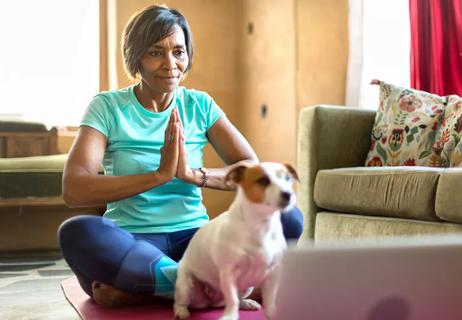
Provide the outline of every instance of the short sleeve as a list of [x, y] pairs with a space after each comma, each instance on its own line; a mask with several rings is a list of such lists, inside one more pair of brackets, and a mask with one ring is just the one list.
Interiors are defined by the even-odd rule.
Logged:
[[209, 130], [218, 119], [225, 114], [223, 110], [219, 107], [212, 97], [206, 93], [204, 93], [204, 105], [206, 106], [207, 112], [207, 130]]
[[85, 112], [82, 120], [80, 124], [81, 125], [89, 126], [99, 131], [108, 138], [111, 127], [111, 121], [112, 117], [110, 113], [109, 107], [106, 100], [100, 95], [96, 95], [92, 100], [87, 108]]

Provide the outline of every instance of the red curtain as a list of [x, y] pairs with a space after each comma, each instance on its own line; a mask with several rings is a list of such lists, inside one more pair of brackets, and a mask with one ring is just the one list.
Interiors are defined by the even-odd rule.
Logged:
[[410, 10], [411, 42], [411, 85], [413, 88], [441, 95], [457, 94], [462, 96], [462, 0], [410, 0], [409, 4]]

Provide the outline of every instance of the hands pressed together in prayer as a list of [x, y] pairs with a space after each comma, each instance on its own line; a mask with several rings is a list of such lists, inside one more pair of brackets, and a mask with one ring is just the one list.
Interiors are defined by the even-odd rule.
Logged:
[[159, 174], [166, 183], [175, 177], [184, 181], [187, 182], [193, 183], [194, 179], [194, 171], [188, 166], [183, 127], [181, 123], [177, 109], [173, 109], [165, 133], [164, 144], [161, 150], [161, 154], [160, 165], [158, 169]]

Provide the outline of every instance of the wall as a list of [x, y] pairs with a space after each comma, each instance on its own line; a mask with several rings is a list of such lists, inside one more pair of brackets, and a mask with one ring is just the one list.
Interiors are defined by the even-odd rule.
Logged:
[[322, 103], [327, 104], [338, 104], [343, 105], [345, 101], [345, 88], [348, 57], [348, 0], [297, 0], [295, 17], [297, 21], [296, 35], [297, 57], [297, 75], [296, 79], [297, 89], [297, 99], [296, 103], [299, 109], [305, 106]]
[[[161, 2], [168, 6], [179, 9], [188, 19], [194, 35], [195, 52], [193, 68], [183, 85], [207, 91], [223, 109], [231, 120], [250, 142], [261, 160], [287, 162], [296, 165], [297, 118], [299, 107], [320, 103], [343, 104], [348, 50], [348, 0], [168, 0]], [[102, 76], [108, 88], [124, 87], [130, 83], [123, 70], [119, 41], [125, 24], [133, 13], [153, 3], [152, 1], [100, 0], [107, 8], [107, 28], [103, 28], [103, 40], [107, 41], [107, 55], [102, 57], [102, 61], [107, 60], [107, 74]], [[212, 217], [227, 209], [233, 196], [232, 192], [205, 190], [203, 199]], [[221, 162], [211, 148], [207, 146], [205, 156], [206, 167], [222, 166]], [[265, 107], [267, 116], [262, 115]]]
[[[262, 161], [279, 161], [295, 164], [296, 132], [295, 83], [295, 40], [294, 1], [266, 0], [255, 0], [253, 1], [244, 1], [243, 12], [240, 35], [241, 40], [239, 53], [240, 83], [240, 104], [241, 116], [239, 120], [242, 129]], [[266, 108], [266, 117], [264, 113], [264, 108]], [[254, 29], [251, 33], [248, 28]]]

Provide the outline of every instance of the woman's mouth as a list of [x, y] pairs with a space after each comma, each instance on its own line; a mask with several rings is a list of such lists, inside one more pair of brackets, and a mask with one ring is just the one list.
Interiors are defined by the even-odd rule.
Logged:
[[173, 83], [177, 82], [179, 77], [175, 76], [171, 76], [163, 77], [159, 76], [158, 78], [162, 81], [168, 82], [169, 83]]
[[159, 76], [157, 77], [163, 80], [176, 79], [178, 78], [178, 76], [168, 76], [162, 77], [164, 76]]

